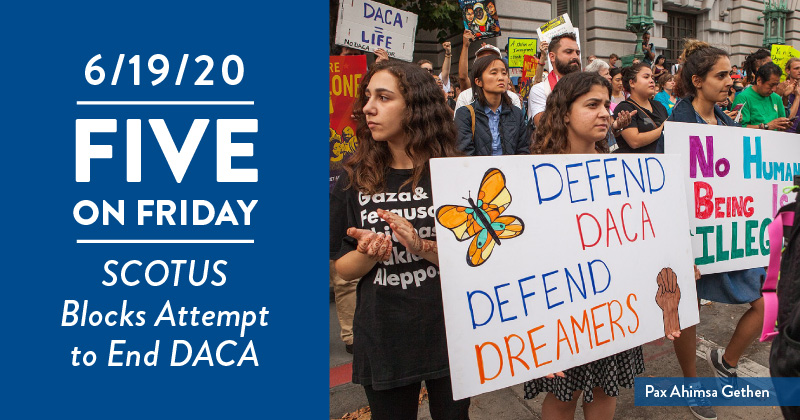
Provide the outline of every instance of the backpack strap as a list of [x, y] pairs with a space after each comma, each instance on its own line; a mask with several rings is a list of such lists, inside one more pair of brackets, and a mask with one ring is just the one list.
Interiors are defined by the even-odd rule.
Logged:
[[778, 214], [768, 227], [769, 241], [770, 239], [769, 264], [767, 270], [767, 274], [762, 289], [762, 293], [764, 300], [764, 315], [760, 342], [771, 341], [778, 333], [776, 325], [778, 312], [778, 299], [776, 291], [777, 283], [779, 279], [780, 263], [784, 240], [784, 226], [793, 226], [795, 213], [790, 211], [785, 211]]

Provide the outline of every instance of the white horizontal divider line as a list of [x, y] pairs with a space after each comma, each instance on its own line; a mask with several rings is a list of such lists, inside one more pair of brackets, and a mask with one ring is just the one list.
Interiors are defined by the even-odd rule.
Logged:
[[76, 101], [76, 105], [254, 105], [254, 101]]
[[254, 239], [78, 239], [77, 244], [254, 244]]

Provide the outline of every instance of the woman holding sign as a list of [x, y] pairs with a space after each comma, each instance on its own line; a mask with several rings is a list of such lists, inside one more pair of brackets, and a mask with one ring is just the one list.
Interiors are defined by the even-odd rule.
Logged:
[[362, 278], [357, 287], [357, 301], [353, 326], [353, 382], [363, 385], [374, 419], [416, 419], [421, 382], [426, 381], [432, 419], [459, 420], [468, 419], [469, 399], [453, 401], [446, 343], [437, 249], [435, 239], [430, 176], [428, 162], [430, 158], [456, 156], [455, 129], [441, 90], [427, 72], [415, 65], [394, 61], [375, 65], [362, 82], [354, 111], [359, 147], [345, 165], [346, 174], [341, 176], [330, 197], [330, 255], [340, 276], [346, 279]]
[[[608, 153], [607, 134], [612, 123], [609, 111], [611, 88], [610, 83], [597, 73], [583, 73], [577, 72], [565, 76], [558, 82], [548, 98], [532, 149], [533, 154], [583, 154]], [[525, 383], [525, 398], [532, 399], [541, 392], [548, 392], [542, 407], [542, 418], [547, 419], [573, 419], [579, 398], [583, 392], [585, 419], [613, 419], [620, 386], [633, 388], [635, 376], [644, 372], [643, 349], [639, 346], [605, 358]], [[667, 337], [679, 336], [680, 332], [675, 331]]]
[[[727, 98], [728, 91], [733, 83], [730, 76], [731, 66], [728, 54], [723, 50], [695, 40], [689, 40], [682, 55], [686, 62], [676, 77], [676, 93], [684, 98], [675, 105], [669, 121], [726, 126], [739, 126], [731, 118], [736, 116], [734, 111], [727, 113], [714, 104]], [[708, 361], [717, 378], [733, 378], [737, 377], [736, 367], [741, 356], [746, 349], [760, 333], [764, 314], [764, 303], [760, 290], [765, 271], [762, 267], [730, 272], [702, 275], [697, 283], [698, 298], [724, 303], [738, 304], [749, 303], [752, 307], [742, 315], [727, 347], [710, 349], [707, 353]], [[674, 341], [675, 351], [685, 378], [697, 377], [696, 364], [696, 326], [683, 329], [680, 337]], [[696, 417], [703, 419], [717, 418], [715, 412], [704, 399], [689, 401], [690, 408]]]

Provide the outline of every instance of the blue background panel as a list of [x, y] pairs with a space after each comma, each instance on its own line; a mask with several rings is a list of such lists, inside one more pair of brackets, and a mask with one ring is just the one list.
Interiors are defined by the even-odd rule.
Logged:
[[[2, 7], [0, 30], [3, 42], [0, 130], [3, 145], [2, 260], [0, 375], [0, 418], [27, 418], [325, 418], [328, 414], [328, 296], [326, 251], [328, 166], [326, 146], [317, 144], [326, 133], [328, 9], [324, 3], [302, 8], [302, 15], [278, 2], [228, 2], [32, 3]], [[219, 210], [226, 199], [240, 217], [236, 200], [258, 200], [249, 226], [240, 225], [157, 226], [152, 218], [142, 226], [136, 224], [136, 200], [207, 200]], [[233, 168], [258, 168], [258, 183], [220, 183], [216, 181], [216, 131], [218, 119], [258, 119], [258, 133], [235, 133], [232, 141], [253, 143], [254, 157], [233, 157]], [[219, 311], [268, 309], [267, 327], [251, 326], [242, 339], [237, 328], [152, 326], [167, 299], [176, 315], [179, 308]], [[222, 287], [189, 285], [187, 265], [181, 268], [180, 286], [144, 284], [144, 266], [154, 260], [170, 260], [227, 261], [222, 270], [228, 279]], [[163, 119], [179, 148], [195, 119], [211, 120], [181, 184], [175, 180], [147, 120]], [[92, 134], [92, 144], [112, 145], [113, 158], [92, 160], [90, 183], [75, 182], [75, 120], [117, 119], [117, 132]], [[237, 360], [251, 339], [260, 364], [225, 367], [201, 362], [196, 366], [169, 367], [173, 339], [191, 342], [195, 355], [206, 339], [214, 355], [218, 343], [230, 339], [238, 345], [225, 347], [224, 358]], [[61, 326], [65, 300], [88, 301], [88, 311], [119, 311], [124, 300], [129, 310], [145, 311], [146, 326]], [[82, 226], [73, 219], [73, 207], [81, 200], [125, 202], [126, 224]], [[158, 366], [108, 367], [110, 340], [127, 340], [125, 349], [148, 351], [160, 340]], [[255, 106], [78, 106], [75, 101], [107, 101], [112, 100], [220, 100], [255, 101]], [[142, 119], [142, 182], [126, 183], [126, 123], [128, 119]], [[76, 239], [254, 239], [255, 244], [77, 244]], [[131, 270], [142, 284], [105, 286], [104, 264], [113, 258], [121, 263], [136, 259], [145, 265]], [[245, 65], [241, 84], [227, 86], [221, 75], [222, 60], [235, 53]], [[168, 77], [154, 87], [147, 59], [161, 53], [170, 61]], [[83, 76], [87, 62], [98, 53], [107, 79], [95, 87]], [[95, 366], [71, 366], [73, 347], [97, 352]], [[200, 54], [212, 57], [211, 87], [192, 84], [207, 65], [193, 61]], [[140, 86], [134, 86], [130, 57], [140, 55]], [[180, 87], [174, 85], [183, 54], [190, 54]], [[120, 53], [126, 55], [116, 86], [110, 84]], [[164, 271], [153, 269], [154, 278]]]

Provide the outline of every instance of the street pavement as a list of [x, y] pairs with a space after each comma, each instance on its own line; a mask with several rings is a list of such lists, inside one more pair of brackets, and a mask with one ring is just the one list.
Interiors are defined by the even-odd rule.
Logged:
[[[368, 420], [369, 414], [360, 416], [352, 414], [368, 405], [361, 386], [350, 383], [351, 375], [350, 365], [353, 359], [345, 351], [344, 345], [339, 337], [339, 327], [334, 304], [330, 303], [330, 418]], [[475, 420], [524, 419], [541, 419], [541, 405], [544, 393], [531, 400], [524, 400], [522, 384], [473, 397], [470, 410], [470, 419]], [[700, 376], [714, 376], [705, 359], [704, 352], [706, 347], [727, 344], [741, 315], [748, 309], [750, 305], [730, 305], [715, 303], [701, 307], [698, 329], [698, 372]], [[695, 419], [687, 407], [635, 407], [633, 389], [622, 388], [618, 400], [615, 419]], [[643, 376], [681, 376], [681, 371], [670, 342], [664, 338], [644, 345], [645, 369]], [[739, 376], [768, 376], [769, 343], [761, 343], [755, 340], [745, 353], [739, 365]], [[779, 407], [715, 407], [719, 419], [783, 419]], [[419, 410], [418, 419], [430, 420], [427, 401], [423, 401]], [[583, 419], [583, 414], [580, 405], [575, 418]]]

